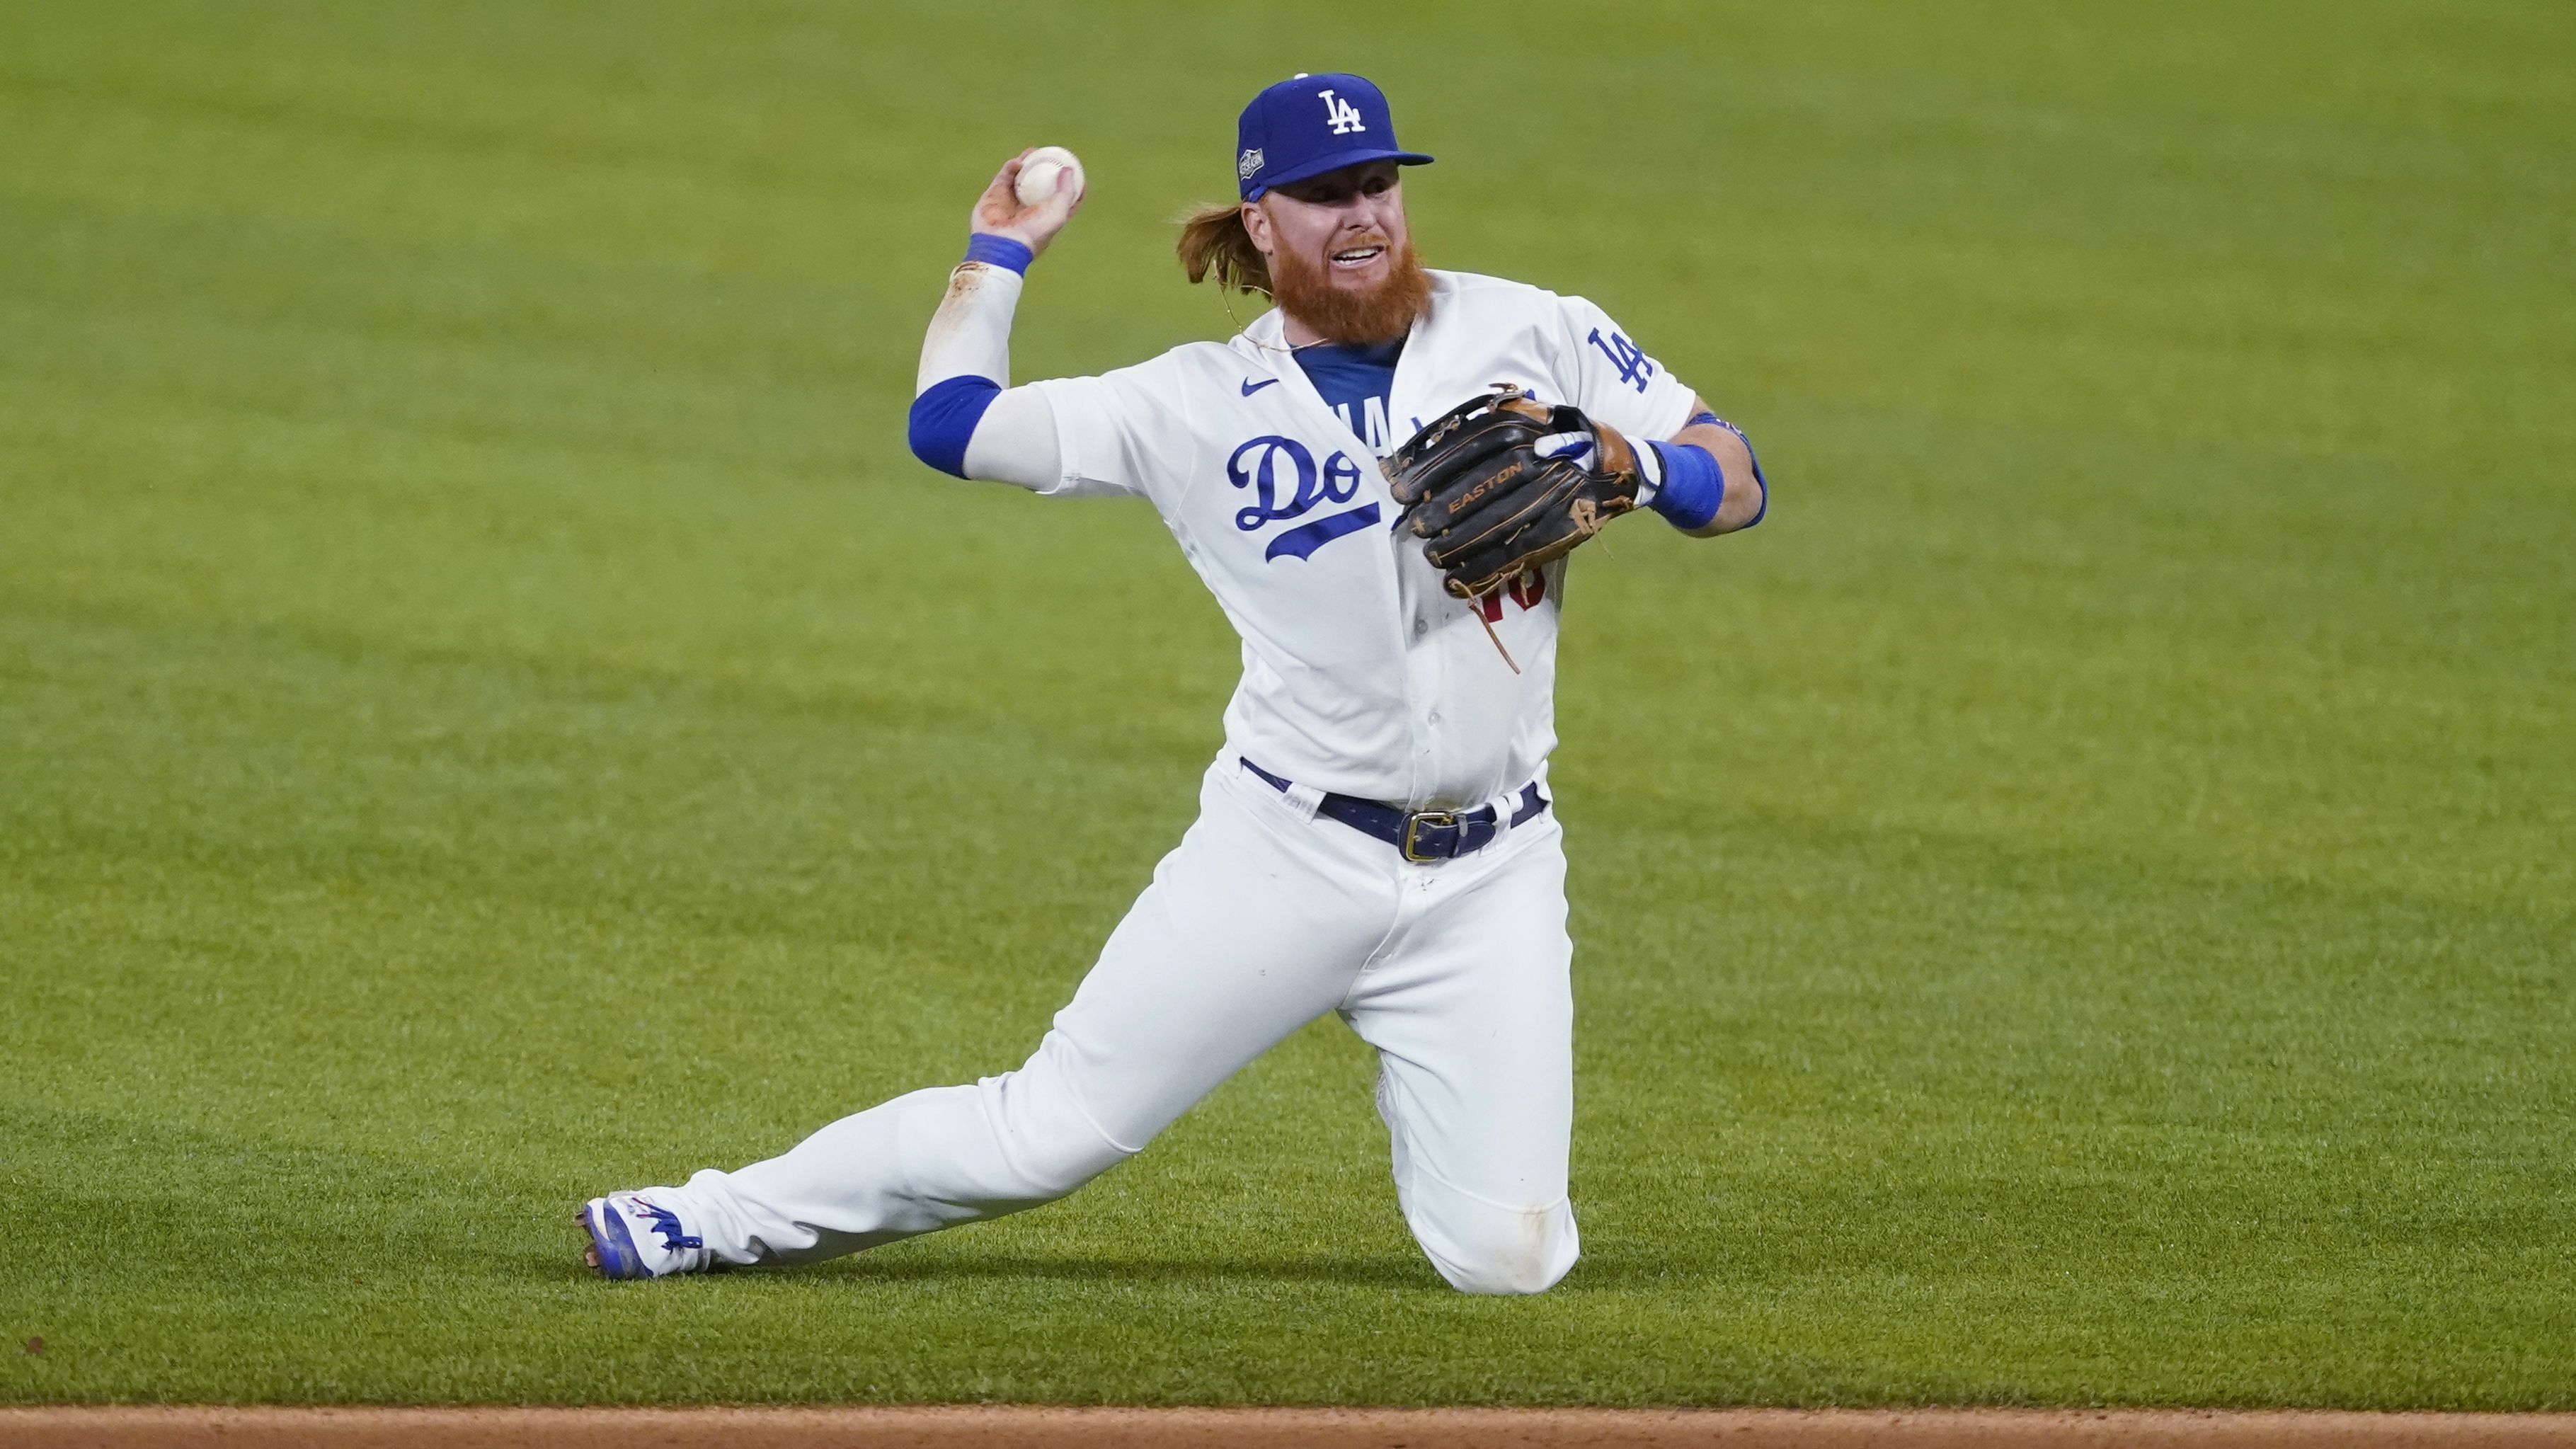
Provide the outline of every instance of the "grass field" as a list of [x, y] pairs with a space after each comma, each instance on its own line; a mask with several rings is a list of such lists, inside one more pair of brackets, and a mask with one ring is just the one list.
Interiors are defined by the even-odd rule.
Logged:
[[[2576, 10], [2562, 4], [2031, 4], [1505, 11], [1488, 6], [5, 5], [0, 19], [0, 1399], [15, 1400], [2138, 1403], [2576, 1407]], [[1757, 438], [1778, 492], [1761, 530], [1717, 545], [1623, 524], [1576, 565], [1556, 776], [1575, 860], [1583, 1265], [1543, 1299], [1459, 1298], [1416, 1255], [1396, 1214], [1362, 1048], [1328, 1022], [1254, 1066], [1138, 1159], [1065, 1205], [801, 1274], [604, 1286], [580, 1272], [570, 1209], [590, 1193], [771, 1153], [856, 1105], [1015, 1064], [1186, 820], [1236, 666], [1233, 639], [1149, 512], [944, 480], [901, 447], [915, 351], [974, 191], [1017, 146], [1069, 143], [1093, 174], [1086, 213], [1034, 273], [1014, 359], [1022, 376], [1101, 370], [1231, 326], [1171, 265], [1169, 218], [1224, 191], [1235, 108], [1284, 73], [1351, 66], [1386, 83], [1408, 142], [1443, 156], [1408, 187], [1427, 259], [1591, 295]]]

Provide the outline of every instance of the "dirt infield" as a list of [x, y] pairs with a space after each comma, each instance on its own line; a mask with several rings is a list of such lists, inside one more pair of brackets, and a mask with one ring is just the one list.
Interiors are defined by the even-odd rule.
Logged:
[[123, 1449], [216, 1444], [230, 1449], [319, 1444], [337, 1449], [466, 1449], [529, 1444], [605, 1449], [823, 1449], [1026, 1449], [1062, 1445], [1179, 1449], [1238, 1445], [1245, 1449], [1510, 1449], [1725, 1446], [1729, 1449], [1954, 1449], [1974, 1445], [2092, 1445], [2170, 1449], [2381, 1449], [2417, 1445], [2470, 1449], [2576, 1446], [2576, 1415], [2382, 1414], [2310, 1412], [1872, 1411], [1715, 1410], [1711, 1411], [1037, 1408], [992, 1406], [822, 1409], [343, 1408], [81, 1407], [0, 1409], [0, 1445], [12, 1449]]

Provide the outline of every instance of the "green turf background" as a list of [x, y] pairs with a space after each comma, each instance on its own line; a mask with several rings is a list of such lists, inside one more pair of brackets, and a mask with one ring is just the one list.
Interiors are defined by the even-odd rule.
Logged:
[[[2535, 3], [1551, 6], [0, 4], [0, 1400], [1974, 1401], [2576, 1407], [2576, 8]], [[1467, 1300], [1440, 1286], [1397, 1219], [1362, 1051], [1335, 1025], [1303, 1033], [1071, 1203], [803, 1274], [605, 1286], [578, 1271], [569, 1211], [584, 1195], [770, 1153], [844, 1109], [1016, 1063], [1185, 820], [1235, 665], [1231, 637], [1150, 514], [940, 479], [900, 445], [915, 348], [975, 190], [1021, 144], [1070, 143], [1094, 178], [1086, 213], [1035, 273], [1017, 337], [1020, 375], [1098, 370], [1231, 327], [1171, 266], [1169, 218], [1224, 191], [1234, 109], [1282, 73], [1348, 66], [1389, 86], [1408, 142], [1443, 156], [1411, 189], [1430, 259], [1593, 296], [1761, 443], [1779, 503], [1757, 533], [1713, 545], [1624, 524], [1576, 567], [1557, 776], [1575, 858], [1583, 1265], [1543, 1299]]]

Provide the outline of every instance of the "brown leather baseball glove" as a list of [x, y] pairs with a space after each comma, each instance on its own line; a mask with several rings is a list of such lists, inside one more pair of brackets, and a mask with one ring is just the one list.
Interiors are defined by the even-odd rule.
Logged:
[[1570, 406], [1544, 407], [1506, 383], [1432, 420], [1383, 463], [1394, 501], [1454, 596], [1480, 598], [1529, 569], [1560, 558], [1596, 534], [1611, 519], [1635, 507], [1641, 481], [1633, 447], [1624, 436]]

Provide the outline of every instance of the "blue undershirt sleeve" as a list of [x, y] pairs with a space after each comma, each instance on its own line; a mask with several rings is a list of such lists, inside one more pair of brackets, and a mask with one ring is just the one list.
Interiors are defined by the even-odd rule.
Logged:
[[937, 382], [917, 396], [910, 408], [907, 439], [914, 454], [924, 463], [964, 479], [966, 450], [978, 423], [1003, 388], [995, 380], [975, 375], [961, 375]]

